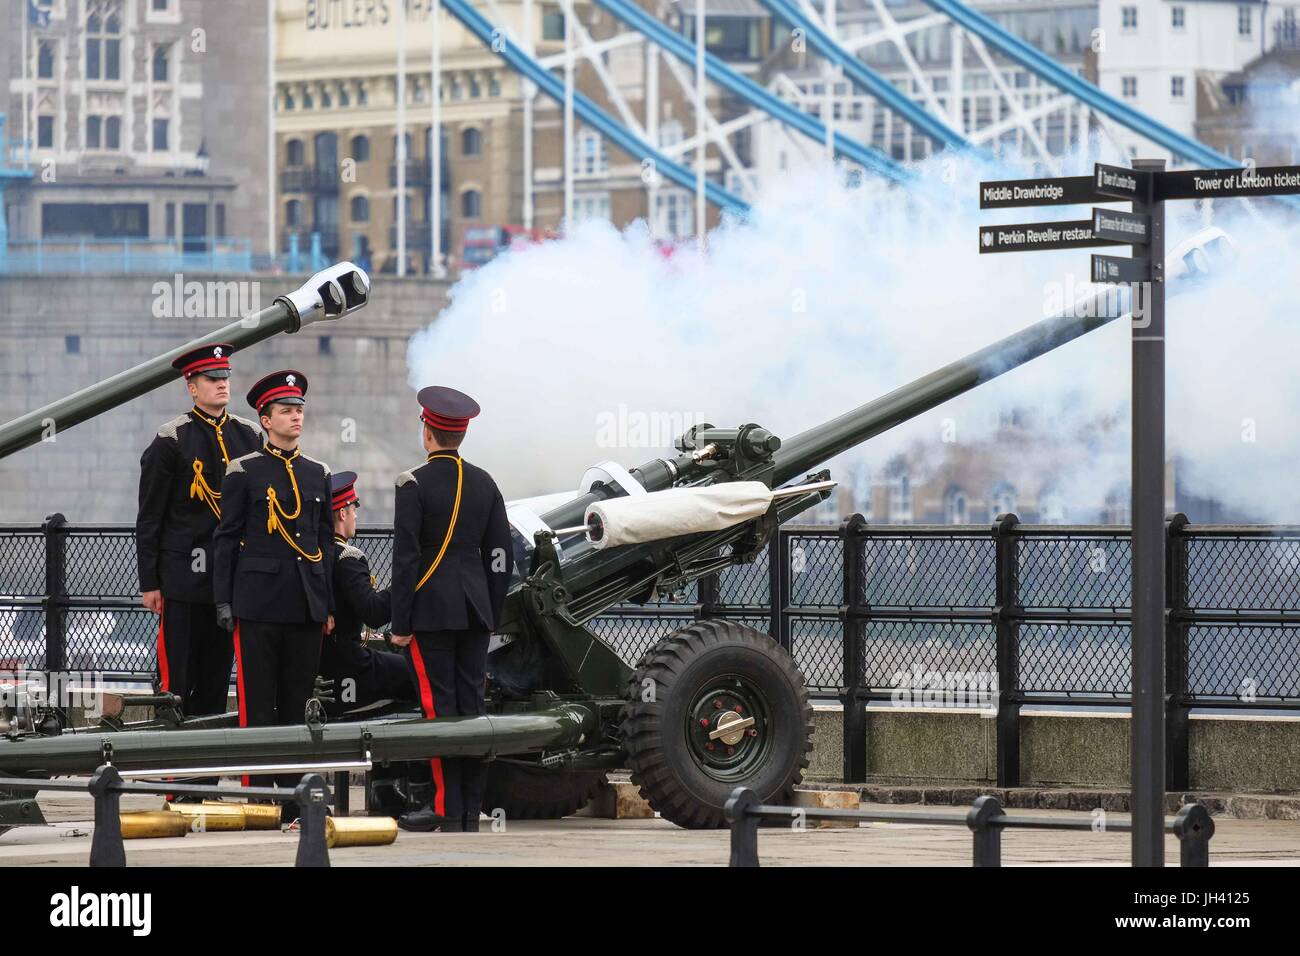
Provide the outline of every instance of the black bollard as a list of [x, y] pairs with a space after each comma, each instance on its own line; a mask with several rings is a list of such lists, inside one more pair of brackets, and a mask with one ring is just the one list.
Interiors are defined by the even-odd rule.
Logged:
[[973, 834], [973, 867], [1001, 867], [1001, 828], [992, 824], [993, 819], [1005, 815], [999, 801], [993, 796], [985, 795], [977, 798], [971, 809], [967, 813], [966, 821]]
[[326, 811], [329, 794], [324, 778], [319, 774], [306, 774], [294, 791], [299, 813], [300, 838], [295, 867], [326, 867], [330, 866], [326, 836]]
[[730, 826], [731, 846], [729, 867], [758, 867], [757, 832], [760, 818], [748, 813], [749, 808], [760, 804], [754, 792], [747, 788], [739, 787], [734, 790], [724, 806], [724, 814]]
[[1173, 825], [1173, 831], [1180, 841], [1180, 866], [1185, 867], [1209, 867], [1209, 843], [1215, 831], [1215, 825], [1206, 808], [1199, 804], [1186, 804], [1180, 808]]
[[121, 776], [114, 766], [106, 764], [99, 767], [89, 780], [88, 790], [94, 798], [94, 827], [89, 862], [90, 867], [126, 867], [126, 860], [120, 818], [120, 792]]

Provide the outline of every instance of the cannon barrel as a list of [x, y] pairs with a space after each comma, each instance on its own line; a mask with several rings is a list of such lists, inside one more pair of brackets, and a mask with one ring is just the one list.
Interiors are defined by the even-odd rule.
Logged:
[[245, 348], [284, 331], [294, 332], [317, 321], [334, 319], [362, 308], [369, 301], [370, 281], [364, 270], [344, 261], [315, 274], [296, 290], [276, 298], [270, 307], [173, 349], [168, 352], [33, 411], [0, 426], [0, 459], [42, 440], [44, 436], [63, 431], [148, 392], [181, 375], [170, 363], [187, 352], [213, 342], [225, 342], [237, 348]]
[[[1128, 289], [1102, 290], [1070, 310], [1084, 315], [1056, 314], [874, 400], [785, 440], [770, 458], [775, 468], [771, 480], [772, 487], [799, 477], [841, 453], [1029, 361], [1115, 320], [1127, 310]], [[689, 454], [673, 459], [654, 459], [629, 472], [649, 491], [665, 490], [684, 478], [689, 479], [693, 461]], [[570, 527], [583, 523], [587, 505], [617, 496], [620, 490], [601, 486], [541, 516], [550, 527]]]

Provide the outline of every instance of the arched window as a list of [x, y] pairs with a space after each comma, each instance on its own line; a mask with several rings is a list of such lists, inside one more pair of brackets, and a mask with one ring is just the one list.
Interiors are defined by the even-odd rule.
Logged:
[[[409, 159], [413, 157], [412, 144], [412, 136], [410, 132], [405, 132], [402, 137], [402, 143], [404, 147], [404, 151], [401, 158]], [[399, 158], [398, 154], [399, 144], [398, 138], [395, 134], [393, 137], [393, 149], [395, 161]]]
[[303, 222], [303, 205], [300, 200], [294, 199], [288, 201], [285, 206], [285, 224], [287, 228], [297, 228], [302, 226]]
[[1015, 488], [1007, 482], [1000, 482], [989, 492], [989, 521], [995, 521], [1000, 514], [1015, 513], [1017, 504]]
[[956, 487], [952, 487], [945, 493], [945, 521], [950, 524], [968, 524], [969, 516], [968, 499], [964, 491]]
[[370, 206], [368, 198], [364, 196], [358, 195], [351, 198], [350, 205], [350, 215], [353, 222], [368, 222], [370, 215]]
[[290, 139], [286, 145], [286, 164], [290, 166], [303, 166], [305, 157], [303, 141], [296, 139]]
[[351, 139], [350, 150], [352, 159], [357, 162], [365, 162], [370, 160], [370, 143], [369, 138], [365, 135], [356, 135]]
[[481, 154], [482, 144], [482, 138], [481, 131], [476, 127], [468, 127], [461, 132], [461, 147], [463, 156], [477, 156]]
[[461, 195], [461, 217], [469, 219], [477, 219], [481, 214], [481, 195], [479, 191], [471, 189], [464, 191]]

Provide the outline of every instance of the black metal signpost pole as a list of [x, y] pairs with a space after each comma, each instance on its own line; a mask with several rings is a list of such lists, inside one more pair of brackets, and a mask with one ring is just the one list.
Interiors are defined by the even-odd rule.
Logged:
[[[1164, 828], [1163, 809], [1165, 780], [1164, 685], [1164, 611], [1165, 327], [1164, 202], [1154, 198], [1154, 189], [1132, 203], [1133, 213], [1150, 215], [1149, 256], [1151, 281], [1132, 285], [1132, 489], [1131, 768], [1132, 866], [1164, 866]], [[1163, 160], [1135, 160], [1133, 169], [1149, 171], [1152, 185], [1165, 164]]]

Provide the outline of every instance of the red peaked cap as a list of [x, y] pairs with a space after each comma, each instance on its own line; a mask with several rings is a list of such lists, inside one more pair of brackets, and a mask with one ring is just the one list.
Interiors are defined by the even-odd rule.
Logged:
[[234, 346], [224, 343], [212, 343], [185, 353], [172, 362], [172, 366], [181, 372], [187, 380], [195, 374], [203, 374], [213, 378], [229, 378], [231, 374], [231, 365], [228, 357], [235, 351]]
[[302, 405], [306, 403], [304, 397], [308, 387], [307, 377], [301, 372], [291, 369], [274, 372], [262, 378], [252, 386], [246, 397], [249, 404], [260, 414], [265, 406], [273, 402]]
[[417, 398], [422, 410], [421, 419], [427, 425], [436, 429], [455, 432], [463, 432], [467, 430], [469, 421], [480, 413], [480, 406], [476, 401], [464, 393], [452, 388], [443, 386], [429, 386], [419, 391]]
[[332, 511], [338, 511], [350, 504], [359, 500], [354, 487], [357, 477], [356, 473], [350, 472], [339, 472], [331, 475]]

